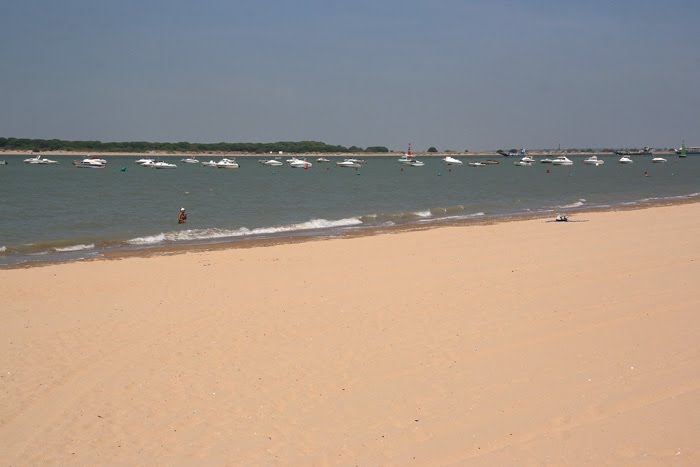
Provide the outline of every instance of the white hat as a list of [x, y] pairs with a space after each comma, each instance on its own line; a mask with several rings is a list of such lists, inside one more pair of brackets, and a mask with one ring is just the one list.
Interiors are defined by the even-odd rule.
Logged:
[[183, 207], [182, 206], [181, 211], [185, 211], [185, 208]]

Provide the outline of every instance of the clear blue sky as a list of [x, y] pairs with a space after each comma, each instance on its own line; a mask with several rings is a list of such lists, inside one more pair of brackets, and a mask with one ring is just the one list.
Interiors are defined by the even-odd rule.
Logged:
[[0, 0], [0, 136], [74, 139], [215, 142], [259, 142], [308, 139], [349, 146], [384, 145], [400, 151], [411, 141], [415, 148], [466, 149], [577, 147], [679, 146], [681, 142], [700, 145], [700, 0], [595, 0], [575, 1], [423, 0], [273, 1], [175, 0]]

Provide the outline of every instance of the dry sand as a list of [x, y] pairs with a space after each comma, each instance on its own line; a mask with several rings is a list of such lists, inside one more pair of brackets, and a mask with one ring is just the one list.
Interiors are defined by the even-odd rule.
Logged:
[[3, 465], [51, 464], [171, 464], [175, 463], [396, 465], [553, 464], [700, 464], [700, 203], [634, 211], [578, 214], [588, 222], [554, 223], [534, 220], [272, 246], [106, 261], [96, 261], [0, 271], [0, 457]]

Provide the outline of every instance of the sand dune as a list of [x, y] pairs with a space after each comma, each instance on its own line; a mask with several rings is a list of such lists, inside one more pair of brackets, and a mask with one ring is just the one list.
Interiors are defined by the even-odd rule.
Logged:
[[580, 223], [548, 223], [538, 220], [428, 230], [263, 247], [0, 270], [0, 392], [0, 452], [4, 465], [94, 463], [152, 464], [205, 462], [241, 464], [450, 465], [547, 463], [558, 464], [699, 464], [700, 424], [700, 203], [633, 211], [579, 214]]

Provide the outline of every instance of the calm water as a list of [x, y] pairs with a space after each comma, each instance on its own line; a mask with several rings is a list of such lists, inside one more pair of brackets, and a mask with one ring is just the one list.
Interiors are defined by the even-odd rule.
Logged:
[[[567, 167], [536, 163], [531, 167], [515, 167], [513, 158], [498, 158], [500, 165], [481, 167], [446, 167], [439, 158], [423, 158], [426, 165], [419, 169], [398, 164], [396, 156], [370, 158], [360, 170], [335, 167], [335, 163], [317, 163], [314, 156], [307, 159], [314, 164], [308, 170], [283, 167], [268, 167], [257, 163], [257, 158], [239, 158], [240, 169], [226, 170], [181, 163], [178, 156], [166, 160], [179, 164], [176, 170], [146, 169], [135, 164], [136, 157], [111, 157], [105, 170], [75, 169], [70, 162], [76, 157], [52, 157], [61, 164], [44, 166], [23, 164], [24, 156], [4, 156], [9, 165], [0, 165], [0, 197], [2, 204], [0, 227], [0, 266], [27, 261], [61, 260], [94, 255], [110, 249], [143, 248], [176, 243], [209, 242], [286, 235], [332, 234], [343, 230], [386, 226], [410, 222], [434, 222], [447, 219], [522, 214], [534, 212], [561, 212], [590, 207], [644, 202], [651, 199], [696, 196], [700, 190], [700, 156], [681, 159], [669, 154], [667, 164], [651, 164], [651, 156], [637, 156], [633, 165], [617, 164], [618, 156], [599, 155], [607, 163], [599, 167], [582, 165], [583, 156], [569, 156], [575, 164]], [[177, 225], [177, 213], [184, 206], [190, 216], [186, 225]]]

